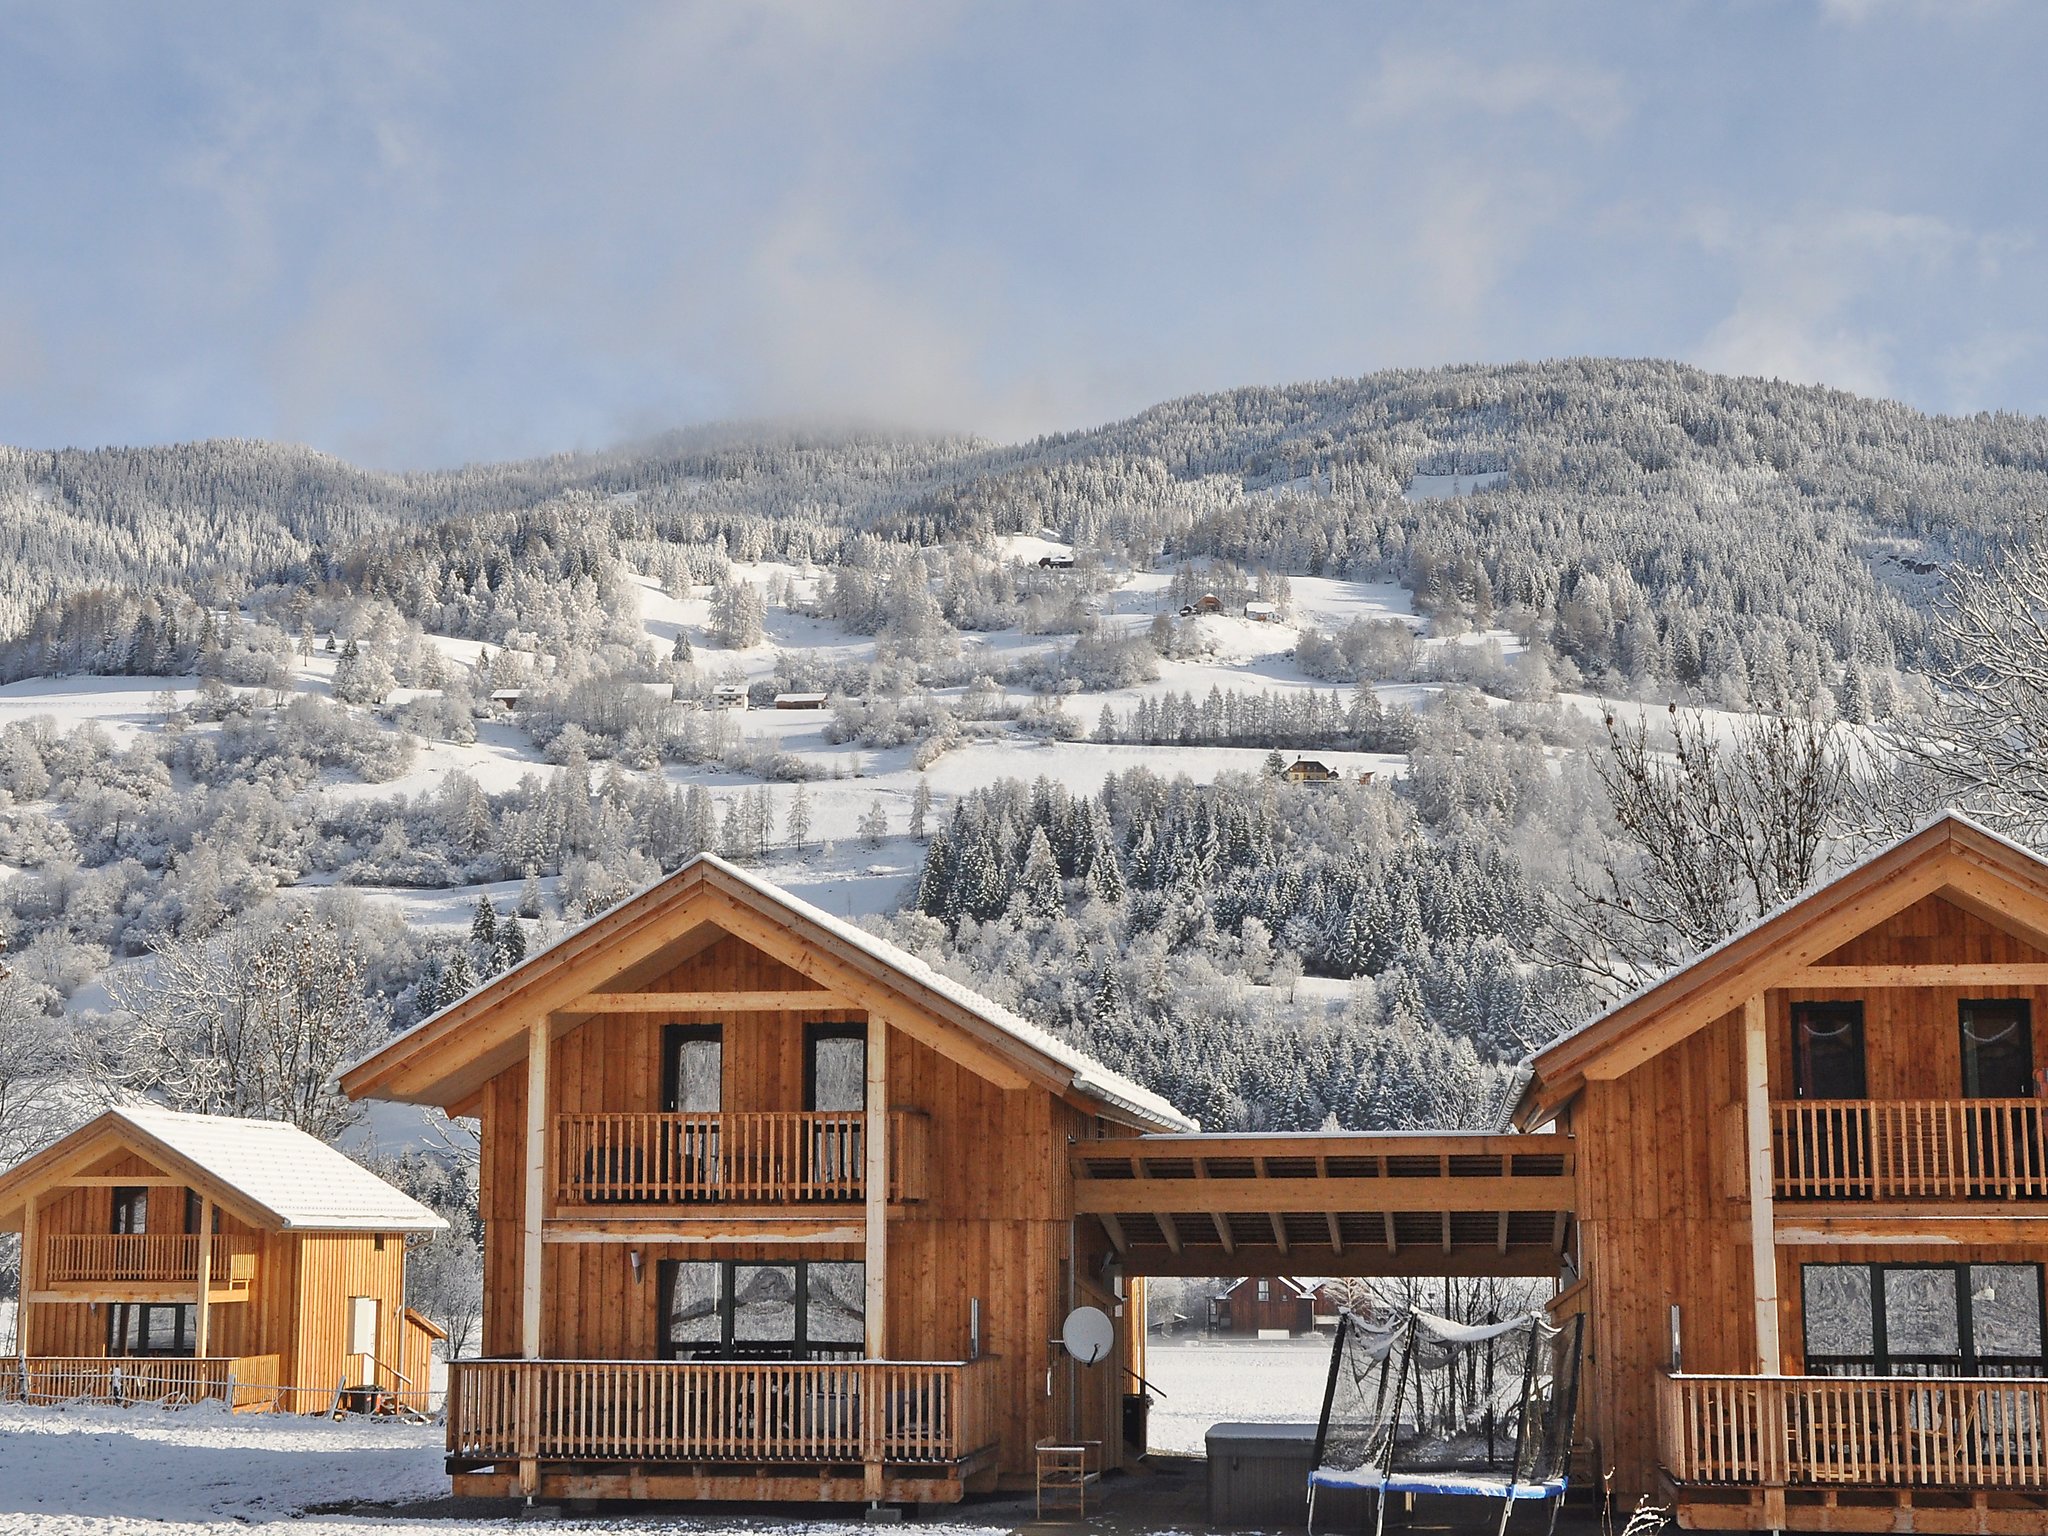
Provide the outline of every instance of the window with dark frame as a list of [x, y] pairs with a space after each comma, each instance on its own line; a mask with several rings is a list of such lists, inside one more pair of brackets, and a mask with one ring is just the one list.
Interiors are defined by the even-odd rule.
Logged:
[[144, 1187], [123, 1187], [115, 1187], [111, 1192], [110, 1233], [117, 1235], [143, 1234], [147, 1229], [148, 1211], [148, 1190]]
[[1864, 1032], [1864, 1005], [1859, 1001], [1798, 1001], [1791, 1004], [1791, 1022], [1794, 1041], [1795, 1092], [1799, 1098], [1823, 1100], [1867, 1098], [1867, 1083]]
[[2044, 1349], [2044, 1285], [2041, 1265], [2004, 1263], [1972, 1264], [1803, 1264], [1802, 1306], [1807, 1374], [1823, 1376], [1950, 1377], [2032, 1377], [2048, 1370]]
[[804, 1106], [807, 1111], [823, 1113], [858, 1113], [865, 1108], [866, 1078], [866, 1026], [858, 1023], [812, 1023], [805, 1026]]
[[859, 1261], [812, 1261], [781, 1262], [719, 1261], [665, 1261], [660, 1266], [657, 1293], [660, 1316], [657, 1337], [661, 1358], [682, 1360], [854, 1358], [865, 1349], [865, 1268]]
[[723, 1027], [717, 1024], [670, 1024], [664, 1030], [662, 1103], [666, 1112], [717, 1114], [723, 1107]]
[[1958, 1006], [1962, 1091], [1965, 1098], [2030, 1098], [2033, 1090], [2033, 1061], [2030, 1001], [2021, 998], [1965, 999]]
[[196, 1350], [196, 1309], [194, 1305], [112, 1303], [108, 1305], [107, 1355], [116, 1358], [161, 1357], [165, 1358], [192, 1357]]

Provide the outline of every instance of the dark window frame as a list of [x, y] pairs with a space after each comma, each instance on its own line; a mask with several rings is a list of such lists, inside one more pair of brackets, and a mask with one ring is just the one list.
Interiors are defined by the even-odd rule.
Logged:
[[[1868, 1059], [1865, 1006], [1861, 1000], [1827, 999], [1799, 999], [1791, 1002], [1788, 1015], [1792, 1045], [1795, 1097], [1802, 1099], [1867, 1098], [1869, 1094]], [[1812, 1070], [1802, 1031], [1802, 1014], [1835, 1013], [1849, 1015], [1854, 1027], [1861, 1066], [1862, 1092], [1854, 1094], [1817, 1093], [1811, 1080]]]
[[[865, 1355], [865, 1339], [859, 1345], [810, 1339], [810, 1268], [815, 1263], [856, 1265], [865, 1268], [863, 1259], [790, 1259], [778, 1260], [662, 1259], [657, 1266], [656, 1305], [659, 1310], [656, 1343], [659, 1358], [666, 1360], [811, 1359], [860, 1358]], [[788, 1344], [735, 1340], [737, 1271], [750, 1268], [795, 1269], [795, 1325], [793, 1337]], [[719, 1271], [719, 1339], [715, 1344], [671, 1340], [668, 1323], [677, 1273], [684, 1263], [714, 1263]], [[863, 1285], [863, 1317], [865, 1310], [865, 1289]]]
[[[1867, 1376], [1889, 1378], [1929, 1376], [1929, 1372], [1893, 1370], [1900, 1358], [1910, 1361], [1929, 1357], [1895, 1357], [1890, 1353], [1886, 1314], [1884, 1278], [1888, 1272], [1948, 1271], [1953, 1277], [1956, 1294], [1958, 1378], [1982, 1377], [1985, 1360], [2009, 1361], [2029, 1368], [2012, 1374], [2041, 1375], [2048, 1367], [2048, 1356], [1979, 1356], [1976, 1350], [1970, 1271], [1974, 1268], [2030, 1268], [2034, 1271], [2038, 1330], [2048, 1352], [2048, 1265], [2024, 1260], [1968, 1259], [1955, 1261], [1805, 1262], [1800, 1265], [1801, 1299], [1801, 1350], [1808, 1375]], [[1820, 1356], [1823, 1361], [1837, 1362], [1838, 1369], [1815, 1370], [1809, 1347], [1811, 1321], [1807, 1305], [1807, 1272], [1816, 1269], [1861, 1269], [1870, 1275], [1872, 1353], [1868, 1356]], [[1855, 1368], [1867, 1364], [1868, 1371]]]
[[725, 1107], [724, 1025], [716, 1023], [670, 1023], [663, 1027], [662, 1106], [664, 1112], [678, 1113], [682, 1087], [681, 1076], [681, 1047], [690, 1040], [708, 1040], [718, 1044], [720, 1051], [720, 1076], [719, 1091], [720, 1113]]
[[109, 1232], [113, 1235], [140, 1235], [149, 1231], [148, 1186], [116, 1186], [110, 1192]]
[[[195, 1303], [117, 1303], [108, 1303], [106, 1354], [108, 1358], [129, 1359], [154, 1358], [196, 1358], [197, 1330]], [[172, 1348], [153, 1349], [146, 1346], [151, 1333], [151, 1312], [167, 1311], [175, 1315], [171, 1330]], [[143, 1341], [142, 1347], [130, 1348], [125, 1339], [129, 1331], [121, 1325], [131, 1317], [138, 1323], [134, 1335]]]
[[1957, 1032], [1959, 1072], [1962, 1096], [1967, 1098], [2008, 1096], [1973, 1094], [1970, 1089], [1971, 1040], [1967, 1012], [1970, 1008], [1992, 1006], [2018, 1008], [2019, 1026], [2025, 1046], [2026, 1070], [2017, 1097], [2032, 1097], [2034, 1090], [2034, 1051], [2032, 1034], [2031, 999], [2023, 997], [1981, 997], [1960, 999], [1957, 1006]]
[[[806, 1112], [817, 1112], [817, 1046], [823, 1042], [837, 1040], [856, 1040], [861, 1043], [863, 1054], [863, 1079], [868, 1065], [865, 1059], [868, 1030], [864, 1023], [841, 1021], [818, 1021], [804, 1024], [804, 1054], [803, 1107]], [[834, 1111], [848, 1113], [859, 1111]]]

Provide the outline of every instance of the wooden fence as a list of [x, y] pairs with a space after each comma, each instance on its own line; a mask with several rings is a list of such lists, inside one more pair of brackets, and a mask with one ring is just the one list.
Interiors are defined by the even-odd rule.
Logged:
[[270, 1406], [281, 1370], [279, 1356], [178, 1358], [32, 1357], [0, 1361], [0, 1401], [44, 1404], [74, 1402], [175, 1405], [214, 1401], [238, 1409]]
[[782, 1362], [461, 1361], [450, 1364], [446, 1438], [450, 1457], [479, 1464], [514, 1460], [947, 1465], [959, 1462], [997, 1439], [994, 1363]]
[[[704, 1114], [592, 1112], [556, 1116], [557, 1199], [568, 1205], [686, 1202], [859, 1202], [865, 1198], [866, 1114], [817, 1112]], [[890, 1116], [891, 1200], [924, 1199], [927, 1175], [927, 1118], [919, 1112], [897, 1111]]]
[[1660, 1452], [1666, 1470], [1676, 1482], [1727, 1485], [2048, 1490], [2048, 1380], [1695, 1376], [1663, 1376], [1659, 1391]]
[[1780, 1199], [2048, 1199], [2048, 1121], [2044, 1121], [2044, 1101], [2033, 1099], [1955, 1099], [1947, 1100], [1796, 1100], [1774, 1102], [1775, 1196]]

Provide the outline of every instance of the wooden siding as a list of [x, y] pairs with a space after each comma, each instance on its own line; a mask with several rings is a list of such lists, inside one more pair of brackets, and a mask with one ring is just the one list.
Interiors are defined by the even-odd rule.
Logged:
[[[1070, 1140], [1101, 1134], [1099, 1122], [1041, 1089], [1006, 1090], [899, 1030], [889, 1032], [889, 1107], [924, 1116], [929, 1176], [923, 1199], [890, 1207], [888, 1236], [888, 1341], [892, 1359], [965, 1360], [970, 1346], [971, 1302], [980, 1301], [981, 1350], [993, 1374], [1000, 1476], [1019, 1485], [1032, 1476], [1034, 1442], [1055, 1432], [1120, 1444], [1121, 1352], [1092, 1369], [1074, 1366], [1048, 1349], [1070, 1304], [1092, 1302], [1116, 1313], [1118, 1299], [1095, 1291], [1109, 1244], [1096, 1221], [1076, 1222], [1066, 1163]], [[787, 1113], [803, 1106], [805, 1023], [866, 1021], [857, 1009], [731, 1013], [704, 1008], [685, 1015], [608, 1013], [579, 1019], [554, 1039], [548, 1076], [551, 1113], [660, 1110], [662, 1027], [673, 1022], [724, 1025], [723, 1108], [740, 1113]], [[856, 1231], [835, 1240], [679, 1242], [663, 1238], [662, 1224], [715, 1214], [718, 1207], [611, 1207], [604, 1217], [647, 1225], [647, 1240], [574, 1241], [558, 1230], [542, 1245], [543, 1358], [642, 1361], [656, 1356], [657, 1267], [662, 1259], [862, 1259], [860, 1207], [829, 1215]], [[483, 1207], [486, 1226], [485, 1355], [499, 1358], [519, 1354], [521, 1221], [524, 1204], [525, 1065], [500, 1071], [481, 1094]], [[801, 975], [729, 935], [643, 983], [650, 993], [779, 992], [806, 986]], [[589, 1212], [552, 1207], [557, 1222], [588, 1218]], [[1054, 1366], [1054, 1397], [1044, 1392], [1048, 1363]]]

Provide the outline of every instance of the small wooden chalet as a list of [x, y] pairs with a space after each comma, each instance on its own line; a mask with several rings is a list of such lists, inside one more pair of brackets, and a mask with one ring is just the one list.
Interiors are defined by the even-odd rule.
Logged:
[[1342, 774], [1319, 760], [1302, 758], [1296, 760], [1285, 769], [1286, 782], [1318, 784], [1340, 782]]
[[2048, 1345], [2044, 1345], [2043, 1265], [2048, 1263], [2048, 1148], [2041, 1083], [2048, 1056], [2033, 1013], [2048, 1006], [2048, 864], [1958, 817], [1947, 816], [1736, 936], [1537, 1055], [1517, 1118], [1567, 1134], [1577, 1151], [1577, 1216], [1555, 1309], [1588, 1316], [1588, 1431], [1623, 1495], [1651, 1494], [1694, 1529], [2048, 1531]]
[[406, 1239], [444, 1227], [442, 1219], [342, 1154], [290, 1125], [127, 1106], [110, 1110], [0, 1175], [0, 1229], [22, 1237], [22, 1279], [15, 1359], [0, 1363], [0, 1399], [219, 1400], [238, 1407], [328, 1412], [344, 1391], [352, 1405], [427, 1407], [430, 1348], [439, 1331], [403, 1304]]
[[826, 708], [829, 696], [822, 692], [781, 692], [774, 697], [774, 707], [779, 710], [822, 710]]

